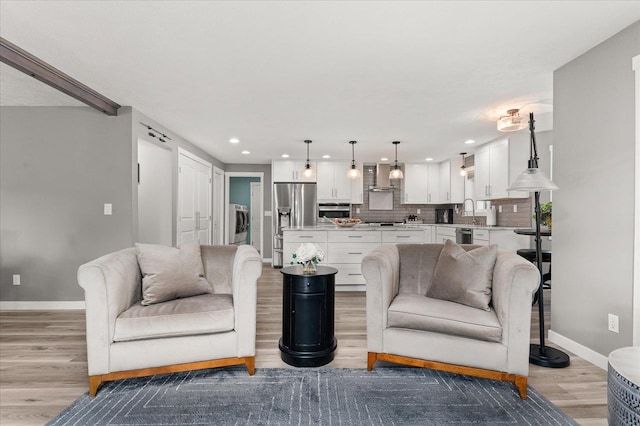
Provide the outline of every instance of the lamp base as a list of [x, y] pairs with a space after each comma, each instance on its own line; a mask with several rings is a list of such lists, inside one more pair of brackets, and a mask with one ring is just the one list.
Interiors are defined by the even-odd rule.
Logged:
[[545, 349], [544, 354], [541, 353], [541, 346], [538, 344], [530, 344], [530, 350], [529, 363], [549, 368], [563, 368], [570, 365], [570, 359], [568, 355], [557, 349], [546, 346]]

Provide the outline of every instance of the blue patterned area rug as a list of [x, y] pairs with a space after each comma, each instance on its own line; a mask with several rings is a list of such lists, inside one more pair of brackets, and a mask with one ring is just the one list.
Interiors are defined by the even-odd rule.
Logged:
[[244, 368], [232, 367], [171, 374], [113, 382], [103, 385], [95, 398], [81, 397], [48, 424], [53, 425], [342, 425], [450, 425], [454, 424], [519, 425], [577, 425], [532, 388], [528, 388], [528, 399], [522, 401], [513, 384], [416, 368], [376, 368], [369, 373], [364, 369], [256, 369], [255, 376], [249, 376]]

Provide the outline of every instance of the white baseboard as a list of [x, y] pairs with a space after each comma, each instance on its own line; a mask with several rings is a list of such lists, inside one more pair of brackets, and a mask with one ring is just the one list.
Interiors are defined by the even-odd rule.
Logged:
[[85, 301], [0, 301], [0, 310], [85, 310]]
[[263, 258], [262, 261], [264, 263], [272, 263], [272, 258]]
[[605, 356], [589, 348], [570, 339], [551, 330], [548, 331], [548, 337], [550, 341], [575, 354], [585, 360], [606, 371], [608, 368], [608, 358]]

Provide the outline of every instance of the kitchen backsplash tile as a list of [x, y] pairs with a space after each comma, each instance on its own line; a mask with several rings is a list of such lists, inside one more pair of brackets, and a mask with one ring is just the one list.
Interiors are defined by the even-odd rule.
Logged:
[[[413, 205], [401, 204], [401, 181], [392, 179], [391, 183], [396, 189], [393, 193], [393, 210], [369, 210], [369, 187], [374, 185], [374, 173], [370, 171], [375, 165], [365, 163], [363, 177], [364, 192], [362, 204], [352, 204], [352, 217], [358, 217], [365, 222], [402, 222], [410, 215], [416, 215], [418, 220], [422, 220], [425, 223], [435, 223], [435, 208], [455, 208], [455, 205], [433, 205], [417, 204]], [[495, 200], [490, 203], [496, 208], [496, 226], [520, 227], [527, 228], [531, 226], [533, 210], [532, 205], [532, 197], [525, 199], [513, 199]], [[462, 205], [459, 203], [459, 212], [454, 215], [454, 224], [470, 224], [473, 218], [462, 215]], [[477, 225], [486, 225], [486, 216], [476, 216]], [[517, 212], [513, 212], [513, 205], [517, 205]], [[498, 212], [499, 206], [502, 206], [502, 213]], [[420, 210], [419, 215], [416, 210]]]

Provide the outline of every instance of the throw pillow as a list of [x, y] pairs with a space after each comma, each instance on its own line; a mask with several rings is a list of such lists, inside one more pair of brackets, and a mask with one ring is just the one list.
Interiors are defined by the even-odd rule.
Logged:
[[175, 299], [213, 292], [212, 287], [204, 277], [204, 273], [199, 244], [196, 242], [184, 244], [178, 248], [149, 244], [136, 244], [137, 259], [142, 275], [142, 305], [149, 305]]
[[467, 251], [459, 245], [447, 239], [439, 257], [435, 269], [433, 282], [427, 293], [428, 297], [455, 302], [488, 311], [491, 298], [493, 271], [495, 264], [498, 250], [497, 245], [486, 246]]

